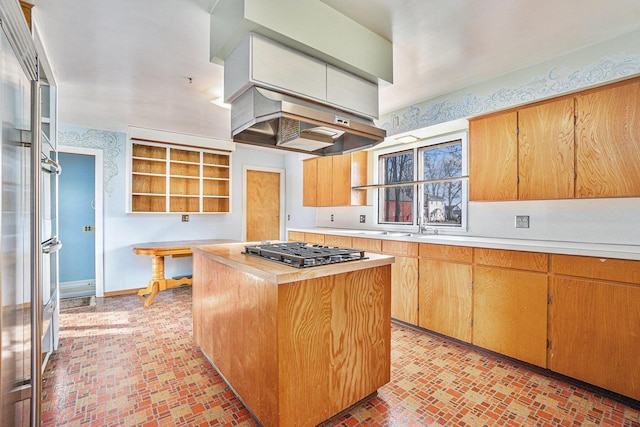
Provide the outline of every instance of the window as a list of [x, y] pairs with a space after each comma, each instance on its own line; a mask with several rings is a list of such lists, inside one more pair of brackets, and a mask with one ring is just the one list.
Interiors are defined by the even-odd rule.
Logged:
[[421, 179], [427, 181], [436, 181], [418, 185], [422, 188], [423, 210], [421, 214], [425, 225], [439, 225], [462, 226], [462, 180], [447, 180], [448, 178], [462, 177], [462, 141], [458, 140], [447, 143], [426, 147], [419, 150], [422, 161]]
[[[380, 192], [380, 196], [379, 223], [409, 224], [413, 224], [414, 198], [414, 185], [409, 185], [405, 186], [394, 186], [382, 188]], [[395, 184], [414, 181], [414, 152], [413, 150], [382, 156], [380, 157], [381, 171], [381, 182], [384, 184]]]
[[466, 178], [466, 133], [419, 141], [407, 149], [379, 154], [378, 186], [378, 223], [383, 224], [392, 224], [412, 226], [446, 227], [461, 227], [465, 225], [467, 193]]

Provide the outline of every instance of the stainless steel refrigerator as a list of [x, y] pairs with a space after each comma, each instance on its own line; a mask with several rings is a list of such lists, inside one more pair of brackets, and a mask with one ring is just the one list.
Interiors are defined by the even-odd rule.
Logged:
[[57, 344], [57, 323], [58, 306], [56, 250], [61, 246], [55, 237], [57, 171], [55, 145], [42, 143], [40, 103], [41, 90], [36, 49], [17, 0], [1, 0], [0, 6], [0, 119], [2, 126], [0, 141], [0, 342], [1, 349], [0, 368], [0, 425], [5, 426], [39, 426], [42, 372], [47, 359]]

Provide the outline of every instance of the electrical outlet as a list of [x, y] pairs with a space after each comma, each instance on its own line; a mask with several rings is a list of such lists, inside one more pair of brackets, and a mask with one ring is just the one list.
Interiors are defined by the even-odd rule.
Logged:
[[366, 215], [360, 215], [359, 220], [360, 223], [365, 223], [366, 221]]
[[287, 220], [290, 221], [291, 219], [291, 215], [289, 214], [287, 214]]
[[86, 225], [84, 226], [83, 227], [83, 232], [94, 232], [95, 230], [95, 226], [91, 225]]
[[189, 222], [189, 215], [182, 215], [182, 222]]
[[334, 214], [331, 214], [330, 217], [330, 221], [333, 222], [334, 222]]
[[519, 215], [518, 214], [515, 218], [515, 227], [518, 228], [529, 228], [529, 220], [530, 220], [529, 216]]

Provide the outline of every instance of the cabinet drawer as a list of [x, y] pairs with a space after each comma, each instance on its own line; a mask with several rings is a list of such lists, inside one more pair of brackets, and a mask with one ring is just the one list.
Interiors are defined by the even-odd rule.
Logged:
[[465, 263], [471, 263], [472, 259], [473, 249], [469, 247], [432, 244], [420, 244], [419, 255], [421, 257], [444, 260], [445, 261]]
[[548, 255], [543, 253], [526, 252], [506, 250], [475, 248], [475, 262], [476, 264], [533, 271], [542, 272], [548, 272]]
[[304, 242], [304, 238], [305, 236], [303, 232], [289, 231], [288, 232], [288, 241], [297, 242]]
[[311, 233], [304, 233], [305, 242], [311, 244], [315, 244], [324, 245], [325, 243], [325, 235], [323, 234]]
[[551, 255], [551, 271], [556, 274], [598, 279], [628, 283], [640, 285], [640, 261], [613, 259], [590, 257], [566, 255]]
[[348, 236], [325, 235], [325, 245], [333, 247], [352, 248], [352, 238]]
[[400, 241], [384, 240], [382, 242], [382, 251], [384, 254], [388, 254], [406, 256], [417, 257], [419, 252], [418, 247], [418, 243]]
[[370, 239], [366, 238], [352, 237], [353, 249], [361, 249], [369, 252], [382, 253], [381, 246], [381, 240], [377, 239]]

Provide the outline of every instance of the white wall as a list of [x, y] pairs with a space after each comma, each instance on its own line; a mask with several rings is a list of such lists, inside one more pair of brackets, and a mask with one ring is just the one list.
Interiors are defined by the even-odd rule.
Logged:
[[[425, 100], [382, 117], [378, 125], [386, 129], [389, 136], [421, 129], [421, 133], [432, 133], [430, 131], [462, 119], [504, 109], [536, 100], [548, 98], [640, 74], [640, 32], [635, 32], [604, 42], [468, 88], [430, 100]], [[497, 202], [472, 202], [468, 204], [468, 221], [466, 234], [472, 236], [496, 237], [559, 241], [637, 245], [640, 240], [640, 198]], [[376, 228], [376, 214], [371, 203], [376, 192], [370, 190], [367, 207], [315, 208], [316, 225], [320, 227], [351, 228]], [[289, 162], [287, 173], [291, 179], [292, 191], [301, 191], [302, 163]], [[309, 218], [299, 218], [312, 212], [293, 206], [289, 209], [296, 213], [288, 227], [308, 227]], [[515, 215], [530, 215], [530, 229], [515, 229]], [[359, 224], [360, 214], [366, 215], [366, 224]], [[385, 146], [393, 145], [393, 138], [386, 138]], [[333, 213], [334, 221], [329, 220]]]
[[[285, 168], [285, 157], [281, 152], [275, 151], [266, 152], [249, 149], [239, 144], [232, 156], [231, 175], [232, 212], [228, 214], [189, 214], [190, 221], [182, 223], [180, 214], [129, 214], [125, 212], [127, 199], [126, 176], [126, 135], [122, 133], [82, 128], [61, 124], [59, 135], [59, 145], [81, 146], [102, 149], [104, 154], [105, 169], [104, 184], [104, 249], [105, 293], [145, 287], [151, 275], [151, 257], [134, 255], [131, 249], [133, 245], [148, 242], [205, 239], [227, 239], [240, 240], [242, 236], [242, 223], [243, 165]], [[167, 257], [165, 261], [165, 277], [191, 274], [191, 258], [173, 258]]]

